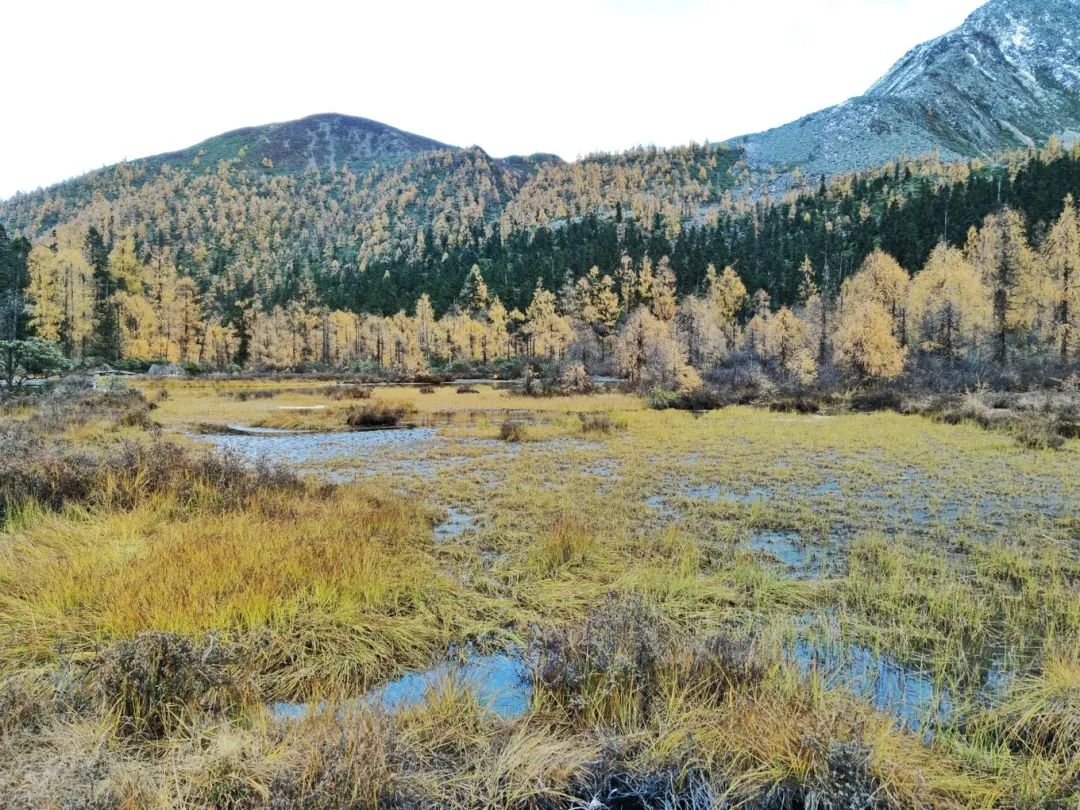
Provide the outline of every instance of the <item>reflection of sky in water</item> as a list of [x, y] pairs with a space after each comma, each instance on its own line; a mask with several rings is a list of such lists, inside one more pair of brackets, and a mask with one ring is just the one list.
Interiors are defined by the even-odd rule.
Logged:
[[368, 430], [324, 433], [318, 432], [260, 432], [247, 435], [211, 435], [199, 437], [223, 451], [236, 453], [249, 460], [260, 460], [300, 467], [334, 462], [334, 469], [327, 471], [326, 476], [335, 483], [347, 482], [362, 473], [383, 472], [396, 468], [426, 476], [435, 474], [434, 464], [420, 459], [395, 462], [371, 457], [372, 452], [396, 450], [415, 447], [421, 454], [430, 446], [437, 433], [431, 428]]
[[442, 541], [457, 537], [466, 531], [476, 528], [477, 522], [474, 516], [464, 511], [451, 506], [446, 510], [448, 514], [447, 520], [435, 527], [435, 533], [436, 539]]
[[[445, 662], [425, 670], [408, 673], [371, 691], [356, 702], [393, 710], [415, 706], [423, 703], [428, 692], [449, 680], [470, 688], [480, 702], [502, 717], [510, 718], [522, 715], [527, 711], [531, 698], [531, 688], [526, 667], [520, 658], [504, 654], [472, 655], [463, 662]], [[273, 705], [270, 709], [277, 718], [290, 719], [300, 717], [310, 709], [309, 704], [280, 702]]]
[[879, 709], [895, 717], [898, 724], [913, 730], [928, 733], [937, 725], [951, 718], [954, 707], [948, 691], [938, 688], [930, 675], [904, 666], [887, 655], [875, 652], [858, 644], [829, 644], [801, 639], [794, 646], [790, 656], [805, 674], [814, 669], [825, 677], [829, 686], [847, 688]]
[[263, 459], [288, 464], [303, 465], [356, 454], [360, 455], [375, 449], [390, 448], [421, 444], [430, 441], [435, 435], [435, 430], [428, 428], [373, 430], [324, 433], [311, 432], [303, 433], [283, 433], [247, 435], [213, 435], [201, 437], [223, 450], [236, 452], [249, 459]]
[[835, 562], [829, 549], [816, 545], [804, 543], [798, 531], [782, 531], [760, 530], [751, 532], [747, 546], [752, 550], [770, 555], [786, 567], [791, 574], [798, 578], [806, 578], [825, 575], [830, 572], [830, 562]]

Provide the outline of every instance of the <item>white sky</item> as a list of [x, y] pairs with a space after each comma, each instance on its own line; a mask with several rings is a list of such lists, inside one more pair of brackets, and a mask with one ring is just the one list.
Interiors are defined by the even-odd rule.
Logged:
[[478, 144], [494, 155], [548, 151], [569, 159], [595, 151], [724, 139], [778, 125], [862, 92], [912, 46], [957, 26], [982, 0], [546, 0], [541, 2], [420, 0], [249, 2], [211, 2], [14, 0], [4, 7], [3, 79], [0, 86], [0, 199], [101, 166], [187, 146], [226, 130], [331, 111], [367, 117], [452, 144]]

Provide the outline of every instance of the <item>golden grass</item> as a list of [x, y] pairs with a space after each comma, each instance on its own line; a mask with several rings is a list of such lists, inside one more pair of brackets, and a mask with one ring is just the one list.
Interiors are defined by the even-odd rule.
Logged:
[[5, 540], [0, 655], [6, 666], [48, 661], [57, 649], [90, 652], [98, 643], [152, 629], [195, 635], [220, 629], [241, 636], [268, 631], [281, 652], [267, 652], [266, 674], [275, 675], [271, 693], [291, 694], [321, 690], [345, 693], [399, 667], [423, 665], [439, 649], [467, 633], [483, 634], [497, 624], [497, 614], [483, 597], [469, 593], [442, 571], [430, 552], [431, 533], [427, 516], [401, 499], [346, 487], [330, 494], [269, 493], [245, 510], [178, 515], [167, 498], [154, 500], [130, 512], [97, 515], [40, 517]]
[[[632, 694], [596, 703], [585, 722], [564, 716], [547, 701], [516, 722], [493, 718], [461, 685], [445, 684], [423, 706], [390, 719], [365, 710], [343, 722], [331, 713], [282, 730], [247, 718], [230, 718], [165, 741], [167, 767], [149, 764], [142, 751], [117, 752], [110, 783], [137, 806], [198, 806], [280, 790], [281, 778], [312, 792], [333, 776], [358, 806], [377, 807], [385, 791], [411, 790], [447, 807], [558, 806], [616, 739], [630, 751], [625, 767], [706, 769], [737, 803], [776, 786], [827, 780], [827, 742], [856, 742], [869, 752], [869, 768], [893, 807], [1005, 807], [1076, 794], [1076, 755], [1062, 740], [1075, 739], [1077, 668], [1067, 651], [1080, 637], [1080, 563], [1066, 506], [1080, 498], [1080, 441], [1056, 453], [1020, 450], [1007, 436], [890, 413], [819, 418], [735, 408], [703, 415], [651, 411], [622, 393], [551, 399], [514, 396], [485, 385], [474, 395], [377, 387], [370, 403], [409, 402], [420, 420], [439, 420], [438, 440], [316, 460], [308, 473], [363, 471], [366, 480], [328, 492], [271, 493], [237, 510], [205, 509], [161, 495], [127, 510], [70, 508], [60, 515], [26, 505], [0, 536], [0, 671], [28, 676], [146, 629], [225, 634], [250, 648], [250, 668], [266, 699], [353, 694], [399, 670], [420, 667], [467, 640], [511, 639], [579, 619], [610, 593], [636, 594], [678, 627], [703, 633], [738, 625], [789, 637], [826, 620], [839, 634], [926, 669], [965, 702], [992, 652], [1007, 647], [1021, 676], [992, 711], [924, 742], [852, 696], [780, 666], [764, 682], [715, 702], [674, 680], [662, 689], [663, 705], [646, 716], [631, 713]], [[144, 385], [150, 395], [167, 388], [152, 417], [174, 431], [204, 422], [340, 431], [351, 403], [332, 400], [321, 383], [171, 381]], [[759, 531], [790, 531], [838, 564], [802, 580], [746, 544]], [[437, 544], [431, 533], [441, 509], [452, 506], [473, 515], [477, 529]], [[525, 442], [494, 441], [510, 411], [529, 422]], [[615, 429], [583, 432], [582, 413], [612, 413]], [[84, 727], [55, 744], [90, 751], [92, 734]], [[81, 443], [105, 441], [98, 426], [85, 425], [67, 438]], [[242, 401], [231, 394], [273, 388], [281, 394]]]

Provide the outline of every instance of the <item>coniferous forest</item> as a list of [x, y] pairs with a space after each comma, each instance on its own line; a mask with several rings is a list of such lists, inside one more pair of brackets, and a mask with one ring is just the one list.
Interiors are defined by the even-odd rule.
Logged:
[[[184, 362], [194, 367], [288, 369], [366, 364], [407, 373], [446, 363], [489, 363], [518, 356], [576, 360], [635, 378], [640, 370], [609, 349], [629, 333], [634, 310], [643, 306], [662, 323], [671, 322], [672, 351], [705, 374], [739, 351], [776, 361], [748, 337], [779, 310], [797, 313], [794, 339], [820, 365], [830, 364], [842, 293], [870, 257], [885, 255], [920, 286], [919, 271], [946, 256], [975, 263], [983, 300], [999, 295], [994, 277], [1002, 260], [978, 249], [991, 230], [1009, 229], [1030, 282], [1021, 295], [1029, 335], [1011, 337], [1021, 349], [1038, 344], [1065, 363], [1072, 359], [1076, 277], [1053, 263], [1074, 262], [1072, 242], [1052, 239], [1055, 226], [1072, 227], [1067, 200], [1080, 194], [1080, 150], [1052, 142], [1042, 149], [1003, 154], [998, 160], [944, 163], [932, 156], [891, 162], [869, 171], [811, 180], [774, 195], [733, 192], [746, 171], [735, 149], [701, 146], [600, 156], [570, 165], [542, 160], [494, 161], [479, 151], [424, 153], [395, 167], [373, 167], [367, 177], [311, 172], [292, 177], [221, 161], [213, 171], [123, 164], [50, 192], [19, 196], [0, 209], [12, 236], [4, 235], [5, 338], [36, 337], [51, 342], [75, 362]], [[912, 357], [932, 344], [906, 323], [892, 326], [900, 349]], [[733, 303], [712, 307], [720, 270], [742, 290]], [[988, 335], [1017, 329], [999, 325], [972, 325]], [[890, 317], [908, 310], [906, 286]], [[971, 339], [962, 354], [970, 357], [985, 341]], [[786, 348], [781, 366], [795, 368]], [[671, 311], [656, 302], [672, 295]]]

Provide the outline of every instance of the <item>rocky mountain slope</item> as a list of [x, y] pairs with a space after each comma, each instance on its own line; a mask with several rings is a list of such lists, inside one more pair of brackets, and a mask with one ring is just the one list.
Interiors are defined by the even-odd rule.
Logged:
[[172, 245], [181, 253], [212, 255], [249, 238], [255, 220], [266, 220], [271, 233], [299, 238], [316, 227], [332, 228], [338, 248], [363, 260], [414, 255], [420, 232], [430, 232], [429, 242], [470, 243], [499, 225], [503, 232], [562, 224], [594, 213], [602, 218], [624, 214], [650, 227], [659, 217], [669, 231], [792, 184], [796, 168], [816, 187], [817, 176], [876, 166], [904, 154], [914, 156], [937, 149], [944, 160], [996, 154], [1002, 150], [1042, 143], [1054, 133], [1067, 143], [1080, 136], [1080, 0], [991, 0], [955, 30], [913, 49], [863, 95], [770, 131], [736, 139], [728, 144], [633, 150], [617, 155], [595, 155], [568, 164], [551, 155], [494, 159], [477, 147], [462, 149], [363, 118], [330, 114], [232, 131], [184, 150], [125, 163], [0, 203], [0, 223], [10, 232], [42, 240], [59, 226], [109, 228]]
[[808, 174], [831, 174], [878, 164], [905, 152], [911, 156], [937, 149], [945, 159], [985, 156], [1004, 149], [1042, 144], [1054, 133], [1068, 143], [1080, 137], [1080, 0], [990, 0], [953, 31], [912, 49], [863, 95], [771, 130], [731, 141], [744, 148], [753, 169], [801, 170]]
[[330, 113], [309, 116], [298, 120], [244, 128], [222, 134], [186, 149], [145, 159], [145, 163], [154, 168], [162, 166], [215, 168], [220, 160], [230, 160], [243, 167], [269, 169], [292, 174], [313, 170], [333, 171], [344, 168], [360, 175], [374, 164], [398, 163], [419, 152], [452, 149], [446, 144], [364, 118]]

